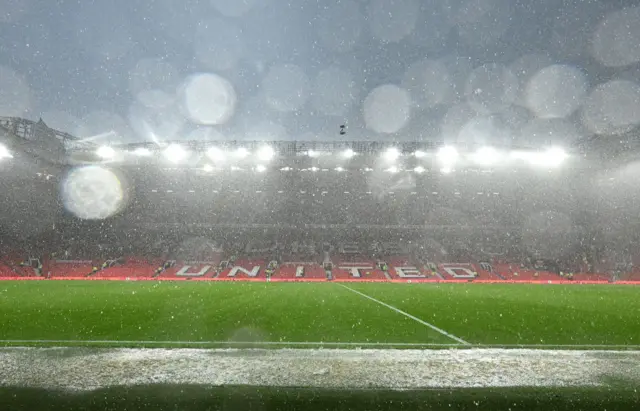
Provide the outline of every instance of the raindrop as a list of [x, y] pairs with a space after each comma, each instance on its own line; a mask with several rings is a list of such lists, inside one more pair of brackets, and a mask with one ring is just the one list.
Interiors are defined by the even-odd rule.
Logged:
[[519, 88], [518, 95], [515, 102], [517, 104], [527, 107], [526, 98], [526, 88], [529, 83], [531, 78], [544, 68], [553, 65], [553, 60], [546, 54], [531, 53], [521, 56], [509, 65], [509, 70], [515, 75], [518, 80]]
[[598, 2], [594, 1], [582, 2], [579, 5], [574, 1], [563, 2], [553, 19], [554, 24], [551, 30], [551, 37], [548, 49], [564, 60], [574, 57], [582, 57], [588, 50], [596, 27], [599, 19], [606, 13], [606, 8], [611, 4], [608, 2]]
[[365, 122], [368, 128], [380, 133], [394, 133], [403, 128], [409, 119], [410, 115], [410, 95], [403, 89], [394, 85], [389, 84], [378, 87], [370, 92], [365, 100], [363, 109]]
[[237, 100], [236, 93], [231, 83], [222, 77], [215, 74], [202, 73], [190, 76], [186, 81], [182, 89], [184, 107], [189, 118], [196, 123], [206, 125], [224, 124], [232, 117], [235, 111]]
[[528, 106], [538, 117], [545, 118], [560, 118], [567, 117], [573, 113], [582, 103], [587, 93], [587, 82], [583, 73], [578, 69], [574, 67], [565, 65], [552, 65], [541, 70], [531, 78], [526, 88], [526, 101]]
[[414, 105], [420, 108], [430, 108], [443, 103], [450, 94], [452, 86], [447, 67], [443, 62], [425, 59], [412, 64], [405, 73], [403, 78], [402, 85], [411, 95]]
[[122, 178], [111, 170], [96, 165], [72, 169], [63, 181], [61, 195], [66, 209], [78, 218], [91, 220], [96, 219], [104, 219], [114, 215], [126, 205], [125, 192]]

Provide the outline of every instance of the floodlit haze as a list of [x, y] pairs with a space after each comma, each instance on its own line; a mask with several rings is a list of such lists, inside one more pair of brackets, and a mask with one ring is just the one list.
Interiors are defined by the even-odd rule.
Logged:
[[[276, 139], [423, 140], [503, 144], [511, 142], [536, 146], [551, 142], [569, 143], [591, 135], [613, 136], [630, 131], [640, 123], [640, 8], [635, 1], [387, 0], [295, 1], [257, 0], [55, 1], [5, 0], [0, 15], [0, 115], [43, 119], [51, 126], [82, 138], [99, 136], [105, 142], [184, 140], [210, 135], [225, 139]], [[337, 133], [339, 124], [348, 124], [349, 133], [344, 138]]]

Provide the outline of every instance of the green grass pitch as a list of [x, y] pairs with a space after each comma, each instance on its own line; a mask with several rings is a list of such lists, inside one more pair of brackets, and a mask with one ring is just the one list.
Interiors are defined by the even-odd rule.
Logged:
[[356, 290], [438, 328], [473, 345], [608, 346], [640, 347], [640, 288], [631, 286], [476, 284], [276, 283], [53, 281], [0, 281], [0, 340], [2, 345], [103, 345], [130, 346], [149, 345], [154, 342], [161, 346], [219, 346], [226, 342], [273, 342], [278, 347], [291, 343], [340, 343], [349, 346], [366, 343], [395, 345], [412, 344], [428, 346], [459, 344], [455, 340], [410, 317], [352, 291]]

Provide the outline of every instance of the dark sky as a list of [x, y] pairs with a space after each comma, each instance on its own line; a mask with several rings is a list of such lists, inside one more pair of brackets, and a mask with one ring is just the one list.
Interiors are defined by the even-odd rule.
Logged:
[[437, 140], [496, 144], [570, 144], [576, 139], [597, 134], [605, 138], [630, 131], [640, 123], [640, 7], [631, 8], [635, 1], [531, 0], [328, 0], [209, 0], [103, 1], [3, 0], [0, 12], [0, 115], [42, 118], [50, 125], [83, 138], [95, 138], [99, 141], [152, 141], [198, 139], [338, 139], [338, 125], [347, 123], [349, 140]]

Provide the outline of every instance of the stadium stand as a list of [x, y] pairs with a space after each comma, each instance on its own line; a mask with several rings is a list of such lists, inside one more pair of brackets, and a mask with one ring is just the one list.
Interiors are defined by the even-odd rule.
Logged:
[[24, 258], [19, 255], [22, 253], [9, 253], [0, 259], [0, 270], [8, 275], [11, 275], [21, 277], [31, 277], [39, 275], [42, 270], [40, 259], [32, 258]]
[[120, 263], [113, 260], [103, 263], [100, 270], [90, 276], [96, 278], [137, 278], [135, 277], [148, 278], [153, 277], [156, 272], [157, 267], [161, 265], [162, 261], [158, 259], [150, 261], [146, 261], [134, 258], [128, 258]]
[[11, 277], [17, 275], [17, 274], [10, 265], [4, 262], [5, 261], [0, 261], [0, 277]]
[[634, 267], [634, 271], [627, 273], [622, 275], [619, 279], [623, 281], [638, 282], [640, 282], [640, 268], [638, 267]]
[[504, 278], [496, 272], [490, 264], [484, 264], [476, 262], [472, 264], [474, 271], [478, 274], [477, 279], [482, 280], [488, 280], [497, 281], [504, 280]]
[[326, 273], [323, 267], [318, 263], [305, 263], [285, 262], [279, 266], [273, 278], [275, 279], [298, 280], [313, 279], [317, 280], [322, 279], [326, 279]]
[[85, 260], [51, 260], [46, 266], [47, 275], [54, 277], [89, 277], [89, 276], [97, 266], [93, 261]]
[[[33, 277], [56, 278], [181, 280], [186, 279], [222, 280], [321, 281], [432, 281], [525, 282], [586, 282], [603, 283], [619, 281], [640, 281], [640, 270], [632, 265], [599, 263], [596, 267], [601, 271], [586, 272], [587, 264], [574, 264], [575, 271], [570, 270], [571, 264], [566, 262], [525, 258], [521, 263], [517, 257], [497, 257], [483, 253], [482, 245], [474, 249], [467, 247], [462, 251], [447, 251], [447, 242], [432, 243], [427, 247], [388, 242], [384, 247], [377, 245], [374, 234], [362, 235], [366, 240], [357, 243], [348, 238], [337, 235], [332, 243], [310, 236], [303, 247], [295, 235], [284, 234], [276, 241], [271, 234], [262, 238], [259, 230], [234, 236], [232, 242], [225, 238], [225, 230], [213, 233], [212, 238], [221, 238], [219, 242], [206, 239], [199, 234], [190, 240], [167, 241], [162, 244], [154, 241], [147, 250], [144, 241], [134, 238], [128, 243], [125, 236], [114, 237], [113, 243], [103, 242], [96, 245], [87, 240], [82, 247], [53, 254], [49, 257], [37, 257], [23, 258], [24, 252], [5, 252], [0, 263], [0, 277], [7, 278]], [[104, 258], [108, 255], [117, 255], [125, 248], [129, 254], [118, 258]], [[77, 256], [97, 255], [92, 259]], [[189, 258], [175, 258], [178, 254]]]
[[346, 261], [338, 260], [335, 262], [331, 271], [334, 279], [339, 280], [351, 280], [355, 279], [374, 280], [386, 280], [387, 278], [385, 274], [376, 264], [375, 260], [369, 260], [359, 259], [356, 261], [351, 261], [351, 258]]
[[241, 255], [235, 254], [221, 261], [200, 262], [169, 260], [154, 258], [129, 257], [105, 261], [44, 259], [41, 269], [34, 268], [36, 259], [19, 264], [4, 257], [0, 262], [0, 277], [24, 277], [116, 279], [156, 279], [161, 280], [194, 279], [247, 280], [254, 279], [280, 281], [295, 281], [332, 279], [338, 281], [392, 281], [423, 280], [428, 281], [533, 282], [585, 282], [640, 281], [640, 269], [634, 267], [632, 271], [612, 275], [608, 273], [558, 272], [528, 267], [523, 264], [461, 262], [457, 263], [443, 262], [423, 263], [408, 255], [392, 256], [377, 259], [364, 253], [348, 255], [337, 254], [330, 258], [330, 265], [313, 262], [279, 262], [267, 258]]
[[[301, 142], [293, 141], [271, 142], [275, 157], [257, 173], [252, 155], [265, 146], [265, 141], [215, 142], [226, 155], [245, 149], [248, 158], [237, 164], [228, 163], [212, 174], [203, 168], [212, 142], [189, 141], [190, 162], [170, 162], [156, 146], [143, 144], [112, 147], [121, 161], [106, 164], [97, 156], [96, 147], [49, 128], [45, 123], [16, 118], [0, 118], [5, 140], [15, 151], [13, 160], [3, 163], [3, 197], [0, 202], [6, 213], [0, 215], [1, 277], [179, 280], [188, 278], [217, 279], [431, 281], [568, 281], [579, 282], [640, 281], [639, 259], [630, 257], [638, 239], [633, 236], [614, 236], [624, 239], [614, 246], [606, 237], [611, 230], [594, 213], [575, 204], [589, 204], [600, 197], [589, 191], [589, 177], [601, 177], [593, 162], [580, 157], [552, 177], [534, 168], [511, 162], [508, 166], [519, 170], [515, 178], [465, 162], [453, 173], [442, 173], [436, 157], [441, 144], [413, 142]], [[125, 176], [130, 195], [108, 218], [78, 218], [64, 206], [59, 189], [69, 171], [77, 169], [76, 157], [84, 163], [112, 168], [115, 177]], [[61, 146], [58, 160], [44, 164], [38, 158], [46, 152], [33, 145], [47, 136], [70, 143], [68, 151]], [[391, 148], [398, 150], [397, 166], [380, 168], [380, 157]], [[460, 147], [460, 159], [468, 157], [476, 147]], [[145, 149], [149, 156], [136, 156], [137, 149]]]
[[[159, 233], [149, 242], [121, 227], [110, 232], [105, 229], [99, 243], [92, 240], [94, 234], [72, 235], [82, 241], [71, 246], [54, 237], [46, 240], [58, 245], [56, 253], [43, 252], [41, 258], [35, 251], [4, 251], [0, 265], [0, 278], [22, 277], [107, 279], [111, 280], [132, 279], [180, 280], [187, 279], [218, 280], [323, 281], [432, 281], [523, 282], [588, 282], [603, 283], [619, 281], [640, 281], [640, 270], [629, 264], [613, 264], [603, 260], [592, 266], [583, 262], [584, 258], [545, 260], [529, 258], [523, 250], [515, 250], [512, 256], [503, 255], [497, 258], [494, 252], [485, 252], [487, 246], [447, 242], [446, 237], [424, 239], [419, 237], [411, 244], [406, 244], [385, 233], [361, 231], [356, 232], [361, 241], [353, 241], [354, 235], [331, 234], [332, 241], [320, 230], [318, 236], [310, 235], [301, 243], [299, 232], [272, 231], [259, 228], [236, 233], [227, 229], [189, 234], [178, 232]], [[24, 255], [36, 255], [29, 258]]]

